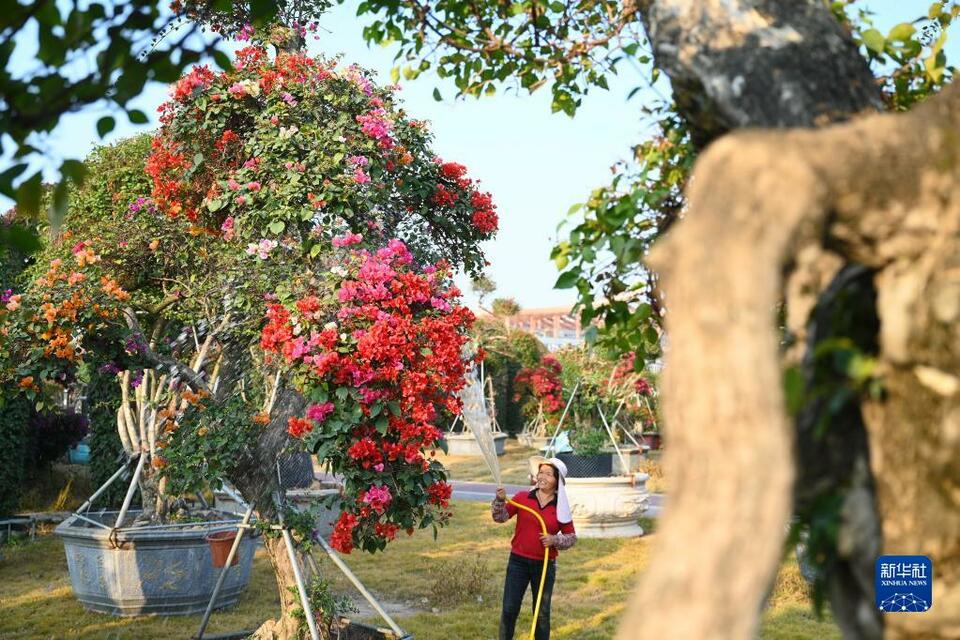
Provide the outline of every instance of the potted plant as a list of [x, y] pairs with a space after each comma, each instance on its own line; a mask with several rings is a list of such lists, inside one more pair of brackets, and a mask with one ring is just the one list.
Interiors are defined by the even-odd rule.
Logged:
[[579, 426], [574, 429], [570, 442], [574, 452], [557, 454], [558, 458], [564, 462], [567, 467], [568, 477], [574, 478], [585, 477], [604, 477], [612, 475], [613, 468], [611, 455], [602, 451], [611, 440], [604, 430], [583, 426]]
[[[28, 283], [4, 304], [1, 382], [42, 405], [47, 387], [108, 378], [118, 386], [117, 433], [136, 473], [142, 507], [119, 514], [79, 514], [62, 526], [74, 588], [88, 606], [97, 607], [95, 589], [144, 594], [147, 581], [172, 590], [164, 606], [185, 603], [180, 584], [206, 585], [213, 569], [206, 537], [233, 524], [208, 523], [212, 513], [183, 514], [183, 497], [228, 479], [252, 505], [262, 526], [278, 522], [276, 461], [292, 452], [311, 452], [344, 479], [344, 490], [324, 498], [339, 511], [330, 543], [340, 551], [382, 551], [398, 533], [446, 525], [451, 489], [442, 466], [430, 454], [443, 443], [437, 421], [441, 409], [459, 411], [456, 397], [472, 359], [461, 355], [473, 316], [461, 303], [451, 276], [457, 268], [477, 276], [486, 262], [478, 245], [496, 232], [497, 216], [490, 195], [479, 191], [461, 164], [440, 161], [430, 150], [427, 126], [406, 116], [392, 90], [377, 88], [362, 70], [307, 56], [287, 40], [272, 54], [262, 42], [241, 49], [231, 70], [219, 73], [197, 66], [174, 86], [157, 134], [98, 150], [90, 160], [90, 175], [59, 232], [38, 256]], [[295, 638], [295, 578], [282, 540], [267, 534], [263, 539], [277, 579], [281, 616], [265, 623], [254, 637]], [[297, 541], [312, 535], [313, 518], [289, 515]], [[146, 603], [104, 602], [102, 610], [142, 611]], [[245, 580], [245, 556], [221, 594], [235, 598], [232, 580]], [[205, 599], [192, 594], [183, 614]]]

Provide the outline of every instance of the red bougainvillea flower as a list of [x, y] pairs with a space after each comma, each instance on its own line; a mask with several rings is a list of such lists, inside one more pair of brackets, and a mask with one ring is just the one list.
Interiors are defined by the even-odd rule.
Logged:
[[533, 397], [542, 403], [544, 412], [548, 414], [555, 414], [563, 409], [564, 403], [562, 396], [562, 384], [559, 377], [562, 367], [555, 357], [549, 356], [544, 356], [539, 367], [521, 369], [515, 378], [515, 383], [518, 388], [516, 399], [520, 397], [525, 390], [529, 390]]
[[[432, 456], [443, 435], [437, 424], [444, 410], [455, 413], [461, 409], [455, 393], [463, 387], [472, 358], [462, 356], [474, 315], [459, 303], [459, 292], [451, 283], [451, 269], [445, 262], [418, 269], [406, 244], [395, 239], [375, 250], [353, 248], [362, 241], [356, 233], [334, 238], [334, 245], [346, 254], [328, 271], [335, 284], [320, 291], [308, 291], [287, 305], [270, 304], [261, 334], [261, 346], [291, 368], [303, 394], [315, 401], [306, 411], [306, 420], [290, 418], [291, 432], [331, 465], [331, 470], [343, 477], [346, 491], [340, 509], [354, 518], [341, 520], [337, 534], [341, 550], [352, 548], [377, 549], [412, 522], [445, 522], [451, 491], [441, 465]], [[397, 499], [401, 496], [425, 496], [424, 504]]]

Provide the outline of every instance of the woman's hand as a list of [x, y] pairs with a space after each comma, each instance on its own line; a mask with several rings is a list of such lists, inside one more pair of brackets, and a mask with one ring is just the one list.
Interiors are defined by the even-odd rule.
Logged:
[[504, 488], [503, 487], [499, 487], [496, 491], [496, 498], [501, 501], [506, 501], [506, 493]]
[[541, 542], [544, 547], [553, 547], [556, 543], [556, 537], [552, 535], [546, 534], [541, 534], [540, 538]]

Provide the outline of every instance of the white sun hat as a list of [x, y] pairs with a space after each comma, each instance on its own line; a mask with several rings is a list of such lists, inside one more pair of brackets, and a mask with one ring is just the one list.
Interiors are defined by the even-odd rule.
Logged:
[[557, 496], [557, 513], [558, 521], [563, 524], [572, 522], [572, 516], [565, 488], [565, 481], [567, 474], [567, 468], [564, 462], [556, 458], [546, 458], [542, 456], [532, 456], [529, 460], [531, 473], [534, 479], [539, 471], [540, 465], [545, 464], [551, 465], [559, 472], [560, 476], [556, 490]]

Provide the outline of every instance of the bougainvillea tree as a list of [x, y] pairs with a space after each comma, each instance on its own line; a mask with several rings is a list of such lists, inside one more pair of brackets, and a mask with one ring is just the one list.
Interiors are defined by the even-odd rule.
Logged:
[[528, 419], [523, 432], [535, 437], [539, 438], [549, 435], [546, 428], [557, 423], [564, 407], [563, 388], [560, 377], [562, 365], [552, 355], [544, 355], [536, 366], [523, 368], [517, 374], [514, 380], [514, 401], [521, 403], [521, 411]]
[[[229, 478], [266, 522], [274, 518], [277, 458], [295, 450], [314, 452], [345, 479], [334, 543], [341, 549], [381, 550], [398, 532], [445, 524], [450, 491], [442, 466], [431, 458], [441, 434], [434, 423], [440, 409], [457, 410], [455, 396], [472, 358], [462, 350], [473, 316], [460, 305], [450, 277], [457, 268], [476, 276], [485, 264], [479, 243], [493, 235], [499, 222], [490, 195], [480, 191], [461, 165], [434, 157], [426, 124], [407, 117], [391, 89], [377, 88], [363, 70], [295, 52], [270, 53], [265, 45], [254, 45], [238, 51], [233, 70], [219, 74], [198, 66], [171, 88], [171, 100], [161, 108], [161, 128], [141, 153], [139, 171], [92, 173], [60, 235], [38, 259], [36, 278], [11, 295], [3, 320], [4, 378], [39, 400], [51, 386], [94, 376], [115, 376], [123, 391], [117, 429], [128, 452], [151, 460], [141, 482], [145, 500], [158, 503], [147, 515], [162, 520], [166, 497]], [[266, 539], [279, 585], [284, 616], [261, 627], [260, 637], [290, 637], [296, 633], [292, 571], [280, 542]], [[104, 155], [132, 155], [129, 144]]]

